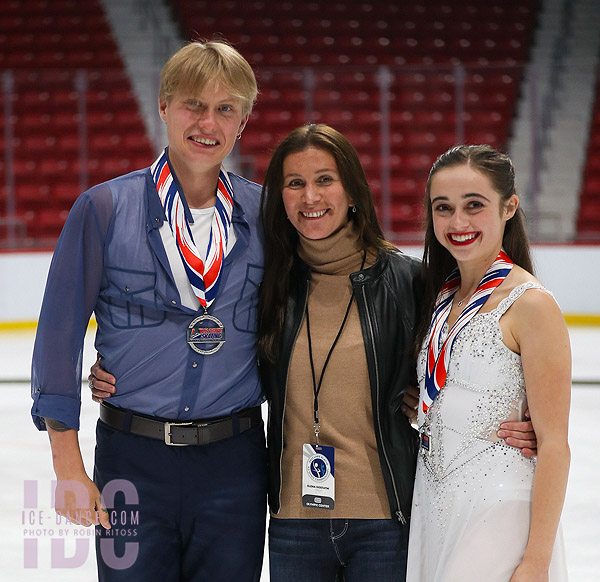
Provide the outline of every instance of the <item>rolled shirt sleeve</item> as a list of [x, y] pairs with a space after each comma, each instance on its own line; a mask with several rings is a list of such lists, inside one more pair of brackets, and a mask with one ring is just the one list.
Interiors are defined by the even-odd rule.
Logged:
[[39, 430], [46, 430], [44, 417], [55, 419], [70, 428], [79, 429], [83, 343], [88, 324], [102, 286], [104, 246], [112, 208], [111, 189], [105, 185], [100, 185], [81, 195], [76, 201], [70, 212], [56, 247], [49, 272], [40, 314], [34, 347], [32, 365], [32, 418]]

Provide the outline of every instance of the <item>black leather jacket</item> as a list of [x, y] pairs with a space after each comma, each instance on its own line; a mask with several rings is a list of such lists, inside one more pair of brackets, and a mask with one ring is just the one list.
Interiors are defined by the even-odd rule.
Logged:
[[[366, 354], [372, 397], [374, 426], [380, 461], [389, 500], [391, 516], [406, 524], [410, 514], [419, 438], [400, 408], [406, 387], [416, 381], [413, 353], [413, 339], [418, 320], [421, 293], [420, 262], [399, 252], [380, 252], [375, 264], [350, 276], [358, 308]], [[309, 289], [310, 271], [307, 265], [298, 260], [292, 278], [286, 318], [279, 343], [279, 354], [275, 363], [261, 361], [260, 368], [263, 386], [269, 399], [268, 440], [269, 460], [269, 503], [272, 511], [277, 514], [280, 507], [282, 447], [286, 445], [282, 430], [285, 408], [288, 370], [293, 348], [303, 319]]]

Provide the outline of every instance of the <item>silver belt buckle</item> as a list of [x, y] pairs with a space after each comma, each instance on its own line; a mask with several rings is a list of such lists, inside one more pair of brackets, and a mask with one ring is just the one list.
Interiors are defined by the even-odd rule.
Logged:
[[164, 441], [166, 445], [171, 446], [188, 446], [192, 443], [173, 443], [171, 440], [171, 427], [176, 426], [176, 427], [183, 426], [192, 426], [196, 423], [192, 422], [186, 422], [182, 423], [172, 422], [164, 422]]

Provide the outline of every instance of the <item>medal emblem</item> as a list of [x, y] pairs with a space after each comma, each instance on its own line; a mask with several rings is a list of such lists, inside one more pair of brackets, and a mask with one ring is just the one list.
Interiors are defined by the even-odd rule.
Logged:
[[217, 318], [208, 314], [203, 314], [192, 321], [189, 325], [187, 331], [187, 342], [194, 351], [203, 355], [209, 355], [218, 351], [225, 342], [225, 330], [222, 322]]

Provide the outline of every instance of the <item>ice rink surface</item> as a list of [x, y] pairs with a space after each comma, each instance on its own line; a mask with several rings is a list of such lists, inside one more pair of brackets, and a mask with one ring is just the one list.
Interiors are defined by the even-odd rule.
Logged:
[[[0, 500], [3, 511], [0, 515], [0, 562], [2, 566], [1, 579], [12, 582], [30, 581], [91, 582], [96, 580], [93, 538], [89, 529], [58, 522], [50, 503], [51, 482], [54, 477], [47, 435], [36, 430], [31, 422], [29, 384], [23, 381], [29, 378], [33, 331], [0, 333], [0, 394], [2, 399], [0, 429]], [[600, 432], [596, 427], [600, 422], [600, 328], [570, 328], [573, 353], [573, 381], [570, 435], [572, 457], [569, 483], [562, 521], [569, 562], [569, 581], [574, 582], [598, 582], [600, 575]], [[94, 431], [98, 406], [91, 401], [84, 385], [80, 439], [85, 464], [91, 476], [93, 463]], [[88, 369], [95, 356], [91, 338], [86, 343], [84, 370]], [[261, 582], [269, 581], [266, 561]]]

